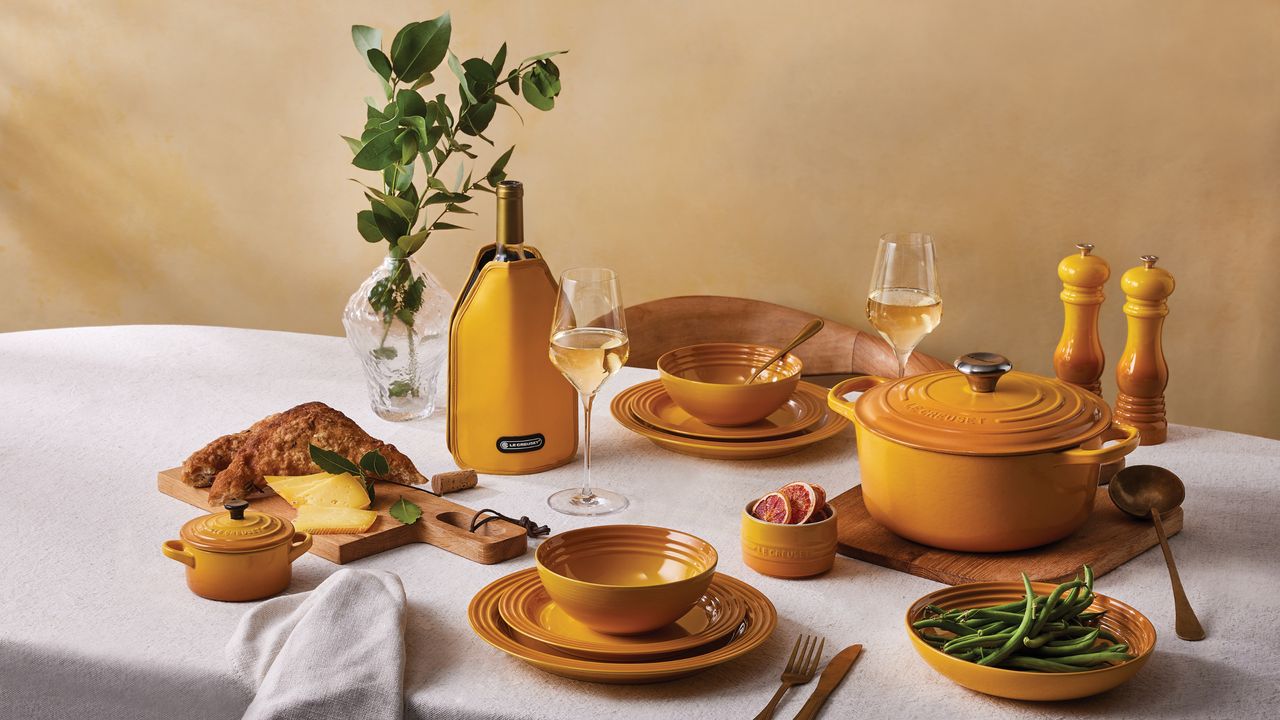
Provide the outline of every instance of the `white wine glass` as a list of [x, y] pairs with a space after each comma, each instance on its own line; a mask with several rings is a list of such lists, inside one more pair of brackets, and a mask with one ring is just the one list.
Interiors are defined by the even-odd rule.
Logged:
[[905, 376], [908, 359], [918, 344], [941, 323], [942, 304], [933, 236], [920, 233], [891, 233], [880, 237], [867, 304], [867, 318], [893, 350], [897, 358], [898, 377]]
[[629, 343], [617, 274], [609, 268], [573, 268], [562, 273], [550, 338], [549, 358], [579, 393], [584, 408], [584, 473], [581, 487], [558, 491], [548, 498], [548, 506], [562, 513], [573, 515], [601, 515], [619, 511], [628, 506], [627, 497], [615, 492], [594, 488], [591, 477], [591, 415], [593, 399], [602, 385], [626, 363], [629, 355]]

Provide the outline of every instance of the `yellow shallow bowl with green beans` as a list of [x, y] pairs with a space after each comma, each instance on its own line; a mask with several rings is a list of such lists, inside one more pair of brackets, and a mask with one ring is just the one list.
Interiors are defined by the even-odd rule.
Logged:
[[[1089, 613], [1104, 613], [1096, 622], [1103, 632], [1108, 633], [1127, 646], [1127, 653], [1132, 659], [1074, 672], [1042, 672], [984, 665], [949, 654], [925, 641], [913, 624], [936, 615], [930, 608], [946, 610], [987, 607], [1025, 600], [1024, 584], [1019, 581], [974, 583], [945, 588], [926, 595], [912, 604], [906, 615], [905, 628], [916, 651], [932, 668], [963, 687], [990, 695], [1018, 700], [1053, 701], [1086, 697], [1110, 690], [1126, 682], [1144, 666], [1156, 645], [1156, 630], [1150, 621], [1133, 607], [1112, 598], [1094, 592], [1092, 601], [1082, 612]], [[1033, 592], [1040, 597], [1048, 597], [1058, 586], [1053, 583], [1030, 583]], [[1059, 598], [1060, 608], [1070, 596], [1065, 591]], [[1067, 643], [1071, 639], [1064, 637], [1054, 643]]]

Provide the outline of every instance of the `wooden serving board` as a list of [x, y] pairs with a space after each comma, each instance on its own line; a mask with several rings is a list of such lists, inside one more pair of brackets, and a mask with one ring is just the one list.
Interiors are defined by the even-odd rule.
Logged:
[[[473, 534], [468, 529], [474, 510], [418, 489], [387, 483], [377, 484], [376, 501], [371, 509], [378, 510], [379, 516], [369, 531], [359, 534], [315, 534], [309, 552], [337, 564], [343, 564], [411, 543], [428, 543], [482, 564], [492, 564], [523, 555], [527, 549], [526, 531], [516, 524], [501, 520], [487, 522]], [[193, 488], [182, 481], [180, 467], [159, 472], [158, 488], [161, 492], [208, 512], [222, 509], [207, 503], [207, 488]], [[250, 508], [292, 520], [297, 511], [278, 495], [265, 494], [249, 498]], [[415, 524], [405, 525], [390, 516], [387, 510], [402, 496], [420, 507], [424, 514]]]
[[[1159, 543], [1153, 526], [1124, 514], [1113, 505], [1104, 486], [1098, 489], [1093, 512], [1085, 525], [1067, 539], [1029, 550], [1001, 553], [968, 553], [944, 550], [917, 544], [895, 535], [871, 518], [863, 501], [861, 486], [857, 486], [829, 501], [837, 510], [838, 553], [902, 572], [953, 585], [971, 582], [1013, 580], [1025, 571], [1033, 581], [1061, 582], [1075, 576], [1084, 564], [1089, 564], [1097, 577], [1103, 575]], [[1183, 528], [1183, 511], [1179, 508], [1162, 516], [1165, 531], [1172, 536]]]

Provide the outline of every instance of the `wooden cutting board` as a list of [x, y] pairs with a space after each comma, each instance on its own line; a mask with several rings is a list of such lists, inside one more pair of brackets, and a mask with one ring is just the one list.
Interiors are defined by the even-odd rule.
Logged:
[[[1089, 564], [1097, 577], [1103, 575], [1159, 543], [1153, 526], [1124, 514], [1113, 505], [1104, 486], [1098, 489], [1093, 512], [1085, 526], [1071, 536], [1056, 543], [1023, 551], [1000, 553], [967, 553], [943, 550], [917, 544], [899, 537], [874, 521], [866, 510], [859, 485], [829, 501], [838, 511], [838, 552], [867, 562], [951, 585], [973, 582], [1015, 580], [1023, 570], [1035, 581], [1062, 582], [1075, 576], [1084, 564]], [[1179, 508], [1162, 516], [1166, 532], [1172, 536], [1183, 528], [1183, 511]]]
[[[492, 564], [523, 555], [528, 550], [525, 528], [503, 520], [489, 521], [473, 533], [468, 529], [474, 510], [418, 489], [386, 483], [377, 484], [376, 501], [371, 509], [378, 510], [379, 516], [369, 531], [359, 534], [315, 534], [309, 552], [337, 564], [343, 564], [411, 543], [428, 543], [482, 564]], [[180, 467], [159, 472], [157, 485], [160, 492], [183, 501], [206, 512], [222, 510], [207, 503], [207, 489], [193, 488], [182, 481]], [[293, 520], [297, 511], [277, 494], [249, 497], [251, 509]], [[415, 524], [405, 525], [389, 515], [387, 510], [402, 496], [420, 507], [424, 514]]]

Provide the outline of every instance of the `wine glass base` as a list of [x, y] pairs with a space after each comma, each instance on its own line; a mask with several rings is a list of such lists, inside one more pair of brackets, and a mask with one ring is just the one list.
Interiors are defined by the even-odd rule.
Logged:
[[547, 504], [553, 509], [560, 513], [577, 516], [595, 516], [608, 514], [620, 511], [626, 508], [630, 502], [626, 497], [618, 493], [607, 490], [595, 489], [590, 496], [583, 496], [580, 488], [572, 488], [557, 492], [547, 498]]

